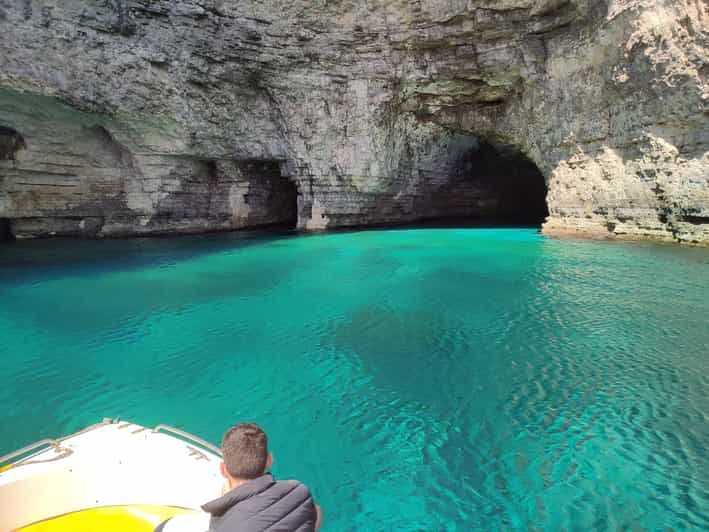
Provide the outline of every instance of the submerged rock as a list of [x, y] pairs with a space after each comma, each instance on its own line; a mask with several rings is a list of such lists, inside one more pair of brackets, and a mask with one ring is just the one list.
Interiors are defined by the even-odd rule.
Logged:
[[643, 237], [709, 243], [709, 174], [706, 65], [709, 16], [706, 5], [690, 0], [491, 0], [343, 1], [116, 0], [106, 1], [25, 1], [0, 4], [0, 220], [14, 237], [72, 234], [96, 236], [237, 229], [272, 223], [290, 223], [302, 229], [399, 222], [446, 216], [508, 216], [545, 221], [544, 232]]

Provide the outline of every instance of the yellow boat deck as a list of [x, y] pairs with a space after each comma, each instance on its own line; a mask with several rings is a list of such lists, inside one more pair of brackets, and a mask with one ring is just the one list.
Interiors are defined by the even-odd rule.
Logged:
[[45, 520], [19, 529], [17, 532], [153, 532], [156, 526], [168, 519], [175, 516], [194, 513], [194, 511], [180, 508], [151, 505], [128, 505], [124, 506], [103, 507], [74, 512]]
[[133, 423], [105, 420], [103, 422], [60, 440], [45, 440], [0, 459], [0, 531], [14, 530], [41, 531], [132, 531], [153, 530], [157, 524], [172, 516], [188, 513], [201, 513], [200, 505], [221, 495], [222, 480], [219, 472], [220, 450], [200, 439], [171, 427], [161, 426], [151, 429]]

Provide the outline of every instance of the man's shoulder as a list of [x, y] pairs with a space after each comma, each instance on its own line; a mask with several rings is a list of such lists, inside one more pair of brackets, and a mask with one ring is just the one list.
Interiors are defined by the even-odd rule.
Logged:
[[275, 480], [275, 486], [282, 490], [294, 491], [296, 490], [299, 492], [306, 492], [310, 495], [310, 491], [306, 484], [300, 481], [293, 479], [288, 479], [284, 480]]

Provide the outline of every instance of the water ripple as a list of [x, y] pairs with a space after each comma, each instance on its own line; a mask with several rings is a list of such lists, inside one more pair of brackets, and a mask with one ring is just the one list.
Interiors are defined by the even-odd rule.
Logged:
[[31, 243], [0, 249], [0, 356], [4, 363], [4, 386], [0, 390], [0, 454], [42, 437], [68, 432], [107, 416], [120, 415], [151, 426], [159, 422], [177, 425], [216, 442], [231, 422], [256, 420], [267, 428], [276, 459], [276, 474], [306, 480], [325, 509], [329, 530], [451, 530], [670, 529], [709, 529], [709, 357], [707, 251], [635, 244], [562, 242], [544, 239], [531, 231], [470, 229], [354, 232], [299, 238], [148, 240], [75, 244]]

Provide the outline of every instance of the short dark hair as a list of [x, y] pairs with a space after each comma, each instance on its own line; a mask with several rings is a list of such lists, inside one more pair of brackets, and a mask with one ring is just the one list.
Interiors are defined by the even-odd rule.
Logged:
[[234, 478], [250, 480], [258, 477], [264, 474], [268, 455], [268, 445], [266, 433], [256, 423], [241, 423], [234, 426], [227, 431], [222, 440], [222, 452], [227, 471]]

